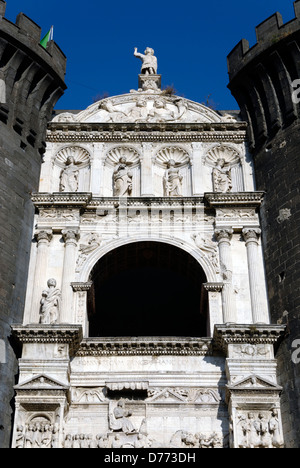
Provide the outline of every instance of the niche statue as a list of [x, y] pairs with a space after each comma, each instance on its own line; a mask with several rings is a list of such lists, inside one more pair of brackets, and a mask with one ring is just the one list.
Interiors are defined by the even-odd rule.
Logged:
[[43, 291], [41, 300], [40, 305], [40, 324], [51, 325], [57, 324], [59, 316], [60, 311], [61, 299], [61, 290], [56, 288], [57, 283], [55, 279], [49, 279], [47, 285], [48, 289]]
[[60, 192], [77, 192], [78, 190], [79, 185], [78, 181], [79, 177], [79, 170], [76, 164], [74, 156], [69, 156], [65, 164], [65, 168], [61, 170], [60, 179]]
[[213, 170], [213, 175], [214, 191], [217, 192], [227, 193], [232, 191], [232, 178], [230, 165], [226, 167], [226, 163], [225, 159], [218, 159], [217, 163]]
[[131, 171], [129, 170], [127, 161], [125, 157], [120, 157], [119, 164], [113, 175], [114, 187], [114, 196], [122, 197], [123, 196], [132, 196], [132, 181], [133, 175]]
[[165, 174], [164, 181], [164, 196], [169, 197], [181, 197], [182, 195], [182, 184], [183, 176], [179, 174], [179, 169], [176, 168], [176, 163], [172, 158], [168, 163], [168, 169]]

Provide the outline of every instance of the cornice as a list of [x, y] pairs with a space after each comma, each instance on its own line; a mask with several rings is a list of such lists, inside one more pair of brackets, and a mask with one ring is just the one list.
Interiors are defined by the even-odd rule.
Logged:
[[245, 122], [231, 123], [220, 122], [216, 123], [64, 123], [52, 122], [48, 124], [47, 141], [52, 142], [146, 142], [193, 142], [230, 142], [241, 143], [245, 142], [247, 125]]
[[228, 350], [228, 345], [245, 344], [253, 344], [251, 345], [264, 344], [275, 345], [283, 338], [287, 327], [280, 325], [274, 325], [256, 324], [250, 325], [228, 324], [224, 325], [216, 325], [214, 333], [214, 343], [216, 347], [226, 353]]
[[178, 338], [172, 337], [168, 338], [152, 337], [142, 338], [107, 338], [103, 339], [97, 338], [91, 338], [83, 340], [79, 349], [76, 354], [77, 357], [90, 356], [162, 356], [166, 355], [175, 356], [211, 356], [213, 353], [212, 338]]
[[63, 192], [59, 193], [33, 193], [32, 198], [31, 196], [32, 201], [37, 208], [41, 208], [47, 206], [65, 206], [80, 207], [78, 208], [84, 207], [89, 203], [92, 198], [92, 193], [68, 193]]
[[253, 206], [257, 207], [261, 205], [264, 197], [265, 192], [248, 192], [226, 193], [218, 193], [204, 193], [204, 199], [210, 207], [227, 206], [241, 206], [239, 205], [248, 206]]
[[78, 348], [83, 338], [82, 325], [74, 325], [70, 324], [46, 326], [41, 324], [32, 324], [24, 326], [16, 324], [11, 327], [15, 336], [21, 344], [35, 343], [58, 344], [68, 344], [70, 347], [70, 353], [73, 354]]

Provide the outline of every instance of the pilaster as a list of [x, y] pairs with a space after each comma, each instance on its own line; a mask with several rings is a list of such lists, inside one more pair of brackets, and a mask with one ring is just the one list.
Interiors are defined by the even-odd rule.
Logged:
[[226, 395], [226, 400], [229, 408], [230, 422], [230, 448], [282, 448], [284, 445], [280, 405], [280, 397], [282, 389], [277, 382], [277, 364], [274, 354], [274, 345], [278, 344], [285, 334], [285, 327], [277, 325], [259, 325], [255, 326], [247, 325], [216, 325], [214, 335], [215, 345], [226, 354], [226, 372], [228, 381]]

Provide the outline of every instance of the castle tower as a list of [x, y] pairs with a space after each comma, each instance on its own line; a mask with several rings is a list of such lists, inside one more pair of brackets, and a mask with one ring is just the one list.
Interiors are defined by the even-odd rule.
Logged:
[[63, 93], [65, 88], [64, 79], [66, 63], [66, 58], [59, 48], [53, 41], [49, 43], [46, 50], [40, 44], [41, 28], [21, 12], [14, 24], [5, 18], [6, 1], [0, 0], [0, 6], [0, 265], [0, 413], [0, 447], [6, 447], [10, 444], [15, 377], [18, 371], [16, 357], [12, 348], [11, 333], [11, 323], [21, 323], [24, 306], [34, 215], [34, 207], [31, 201], [31, 193], [37, 190], [39, 182], [42, 157], [45, 151], [46, 128], [56, 102]]
[[300, 335], [300, 273], [299, 244], [300, 202], [299, 187], [300, 165], [299, 151], [300, 143], [300, 116], [299, 97], [300, 57], [300, 0], [294, 2], [296, 18], [284, 25], [280, 13], [274, 14], [256, 28], [257, 44], [250, 49], [248, 41], [242, 40], [228, 56], [228, 62], [230, 82], [229, 88], [240, 106], [243, 120], [248, 121], [248, 137], [254, 161], [257, 189], [266, 192], [261, 210], [262, 232], [272, 323], [288, 324], [288, 334], [278, 353], [280, 383], [283, 387], [282, 404], [284, 431], [287, 446], [299, 448], [300, 434], [300, 390], [299, 386], [300, 370], [296, 341]]

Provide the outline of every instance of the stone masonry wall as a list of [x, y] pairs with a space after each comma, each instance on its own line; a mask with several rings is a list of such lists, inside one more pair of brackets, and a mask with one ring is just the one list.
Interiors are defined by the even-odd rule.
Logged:
[[238, 44], [228, 57], [230, 81], [229, 88], [240, 106], [243, 119], [248, 120], [248, 136], [254, 159], [257, 189], [267, 192], [261, 210], [263, 243], [272, 323], [287, 324], [287, 335], [278, 352], [278, 367], [279, 381], [283, 387], [282, 406], [285, 442], [288, 448], [300, 448], [300, 364], [294, 363], [292, 357], [294, 350], [295, 340], [300, 339], [300, 254], [299, 249], [300, 199], [299, 189], [300, 167], [299, 149], [300, 145], [300, 106], [292, 97], [294, 80], [300, 79], [300, 0], [294, 2], [296, 18], [284, 25], [281, 16], [278, 12], [256, 28], [257, 43], [251, 50], [247, 41], [243, 40]]
[[45, 144], [46, 127], [57, 99], [62, 95], [65, 88], [64, 81], [66, 58], [54, 42], [49, 43], [46, 51], [39, 45], [41, 30], [34, 22], [21, 13], [14, 24], [4, 18], [6, 2], [0, 0], [0, 7], [0, 383], [0, 448], [10, 447], [13, 412], [14, 386], [16, 382], [17, 362], [15, 351], [11, 338], [11, 324], [22, 322], [24, 306], [30, 246], [32, 239], [34, 209], [29, 195], [38, 189], [40, 171]]

